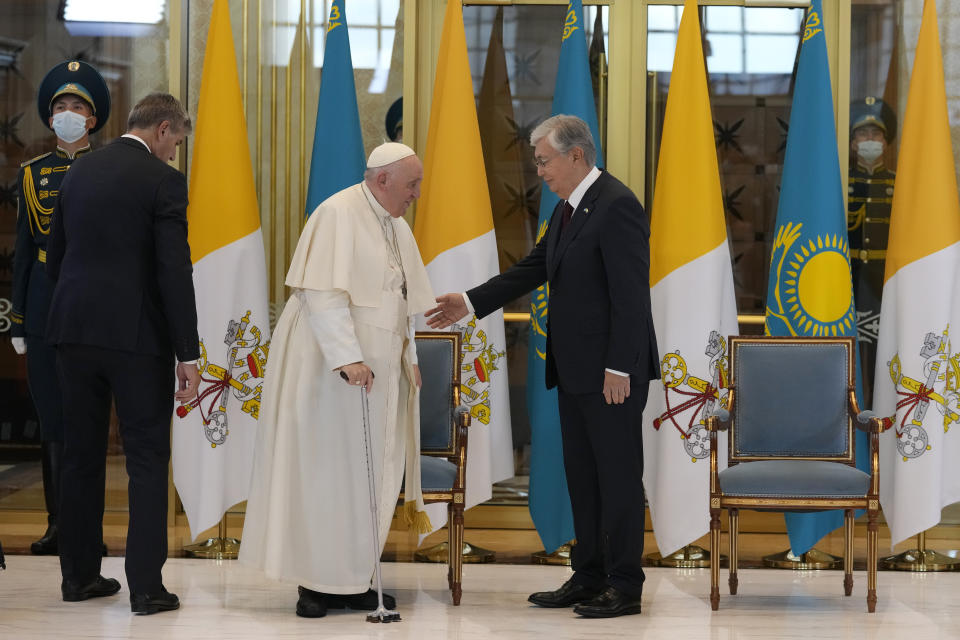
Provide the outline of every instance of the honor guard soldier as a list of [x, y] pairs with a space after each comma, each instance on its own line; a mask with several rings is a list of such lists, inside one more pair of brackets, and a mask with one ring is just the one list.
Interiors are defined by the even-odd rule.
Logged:
[[895, 115], [890, 107], [877, 97], [867, 97], [851, 103], [850, 128], [851, 164], [848, 187], [848, 228], [851, 264], [858, 328], [858, 343], [860, 352], [865, 406], [870, 406], [872, 393], [886, 252], [894, 187], [895, 173], [885, 166], [885, 151], [895, 138], [897, 124]]
[[37, 102], [39, 116], [43, 124], [56, 132], [56, 149], [22, 163], [17, 179], [18, 191], [17, 234], [14, 259], [12, 326], [12, 344], [19, 355], [26, 354], [29, 389], [40, 421], [42, 449], [42, 479], [49, 526], [43, 536], [31, 545], [31, 553], [41, 555], [58, 554], [57, 536], [61, 459], [63, 448], [63, 410], [60, 386], [57, 378], [55, 349], [45, 340], [45, 327], [54, 285], [45, 272], [46, 250], [52, 212], [63, 178], [75, 159], [90, 151], [89, 135], [101, 129], [108, 119], [111, 105], [108, 87], [99, 72], [88, 63], [73, 60], [58, 64], [47, 73], [39, 87]]

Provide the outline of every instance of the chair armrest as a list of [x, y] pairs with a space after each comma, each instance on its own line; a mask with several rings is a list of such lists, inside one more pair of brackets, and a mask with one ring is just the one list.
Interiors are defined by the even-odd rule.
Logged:
[[728, 410], [719, 407], [714, 409], [706, 415], [705, 424], [707, 430], [711, 432], [716, 431], [725, 431], [729, 429], [730, 425], [730, 414]]
[[856, 420], [855, 424], [856, 428], [867, 433], [882, 433], [892, 427], [895, 418], [887, 417], [879, 417], [872, 411], [867, 410], [859, 412], [856, 416]]

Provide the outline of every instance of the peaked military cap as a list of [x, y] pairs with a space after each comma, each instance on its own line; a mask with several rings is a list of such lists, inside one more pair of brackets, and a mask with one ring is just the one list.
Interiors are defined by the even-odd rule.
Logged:
[[897, 130], [897, 119], [892, 109], [882, 100], [876, 97], [868, 96], [851, 103], [850, 122], [850, 134], [852, 135], [855, 129], [870, 124], [880, 127], [884, 132], [886, 140], [890, 142], [895, 138]]
[[73, 60], [63, 62], [50, 69], [40, 84], [37, 97], [37, 104], [39, 116], [44, 125], [49, 128], [52, 104], [58, 96], [69, 94], [77, 95], [90, 104], [98, 122], [89, 132], [94, 133], [104, 126], [109, 117], [111, 105], [109, 89], [100, 73], [92, 66], [85, 62]]

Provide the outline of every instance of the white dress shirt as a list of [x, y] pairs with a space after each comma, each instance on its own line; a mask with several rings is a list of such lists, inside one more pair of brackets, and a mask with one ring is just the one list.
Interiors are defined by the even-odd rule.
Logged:
[[[575, 215], [581, 201], [587, 191], [601, 175], [601, 171], [594, 165], [592, 168], [571, 193], [567, 201], [573, 208]], [[461, 294], [468, 310], [468, 314], [476, 313], [467, 293], [463, 291]], [[629, 374], [613, 369], [607, 368], [604, 370], [617, 375], [627, 377]]]

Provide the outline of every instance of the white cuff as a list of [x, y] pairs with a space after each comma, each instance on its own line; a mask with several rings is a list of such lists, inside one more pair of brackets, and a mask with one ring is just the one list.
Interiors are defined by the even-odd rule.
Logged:
[[612, 373], [619, 376], [625, 377], [629, 377], [629, 374], [616, 370], [608, 368], [607, 367], [604, 371]]
[[415, 334], [416, 336], [416, 316], [411, 315], [409, 318], [408, 339], [407, 356], [412, 365], [417, 365], [418, 363]]
[[339, 308], [316, 312], [311, 312], [308, 317], [310, 325], [327, 365], [331, 370], [335, 370], [345, 365], [363, 361], [364, 358], [354, 332], [352, 317], [348, 308]]
[[466, 306], [468, 311], [468, 315], [470, 314], [474, 314], [475, 312], [473, 305], [466, 292], [462, 292], [461, 294]]
[[363, 361], [364, 357], [356, 336], [349, 308], [349, 295], [344, 291], [319, 291], [303, 289], [300, 293], [307, 311], [309, 323], [325, 361], [332, 371], [344, 365]]

